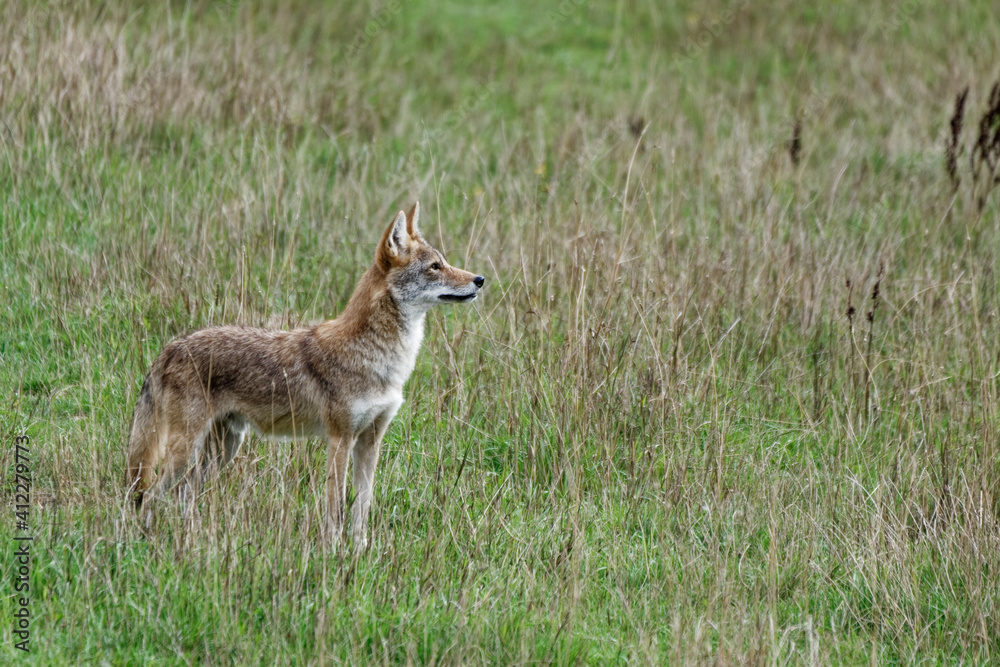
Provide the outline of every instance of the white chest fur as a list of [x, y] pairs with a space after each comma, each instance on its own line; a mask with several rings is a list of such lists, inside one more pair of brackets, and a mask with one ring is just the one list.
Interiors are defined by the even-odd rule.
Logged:
[[376, 422], [385, 422], [392, 419], [404, 401], [401, 389], [393, 388], [383, 393], [370, 395], [353, 400], [351, 407], [351, 415], [352, 427], [355, 432], [360, 432], [366, 429]]
[[390, 370], [391, 383], [397, 385], [401, 388], [412, 373], [424, 334], [424, 317], [422, 314], [411, 322], [411, 325], [402, 338], [399, 359]]
[[385, 391], [359, 397], [353, 401], [351, 408], [352, 425], [356, 431], [363, 430], [377, 420], [392, 420], [404, 400], [402, 392], [403, 386], [413, 371], [424, 333], [424, 315], [420, 313], [411, 320], [411, 324], [403, 338], [395, 358], [390, 360], [382, 375], [390, 380]]

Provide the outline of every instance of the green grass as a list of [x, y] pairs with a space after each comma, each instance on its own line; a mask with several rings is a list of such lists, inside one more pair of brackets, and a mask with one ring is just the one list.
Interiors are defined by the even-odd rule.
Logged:
[[[0, 633], [2, 659], [44, 664], [615, 663], [989, 663], [1000, 655], [1000, 458], [998, 448], [1000, 373], [1000, 219], [995, 191], [978, 210], [967, 160], [996, 72], [997, 26], [986, 3], [691, 3], [501, 3], [403, 1], [354, 53], [349, 49], [372, 17], [362, 6], [316, 3], [33, 4], [14, 0], [0, 8], [0, 370], [5, 566], [14, 562], [14, 436], [31, 436], [31, 653], [16, 652], [10, 621]], [[206, 489], [190, 526], [169, 509], [156, 534], [144, 539], [121, 486], [131, 410], [148, 365], [170, 338], [211, 323], [294, 327], [337, 315], [393, 213], [420, 199], [426, 233], [456, 265], [485, 274], [488, 288], [476, 305], [436, 310], [379, 468], [370, 552], [326, 554], [319, 538], [324, 445], [250, 440], [238, 460]], [[946, 177], [944, 148], [954, 96], [971, 85], [957, 191]], [[0, 578], [5, 620], [17, 609], [13, 579]], [[797, 116], [801, 123], [801, 162], [793, 166], [787, 148]], [[869, 323], [875, 281], [880, 301]]]

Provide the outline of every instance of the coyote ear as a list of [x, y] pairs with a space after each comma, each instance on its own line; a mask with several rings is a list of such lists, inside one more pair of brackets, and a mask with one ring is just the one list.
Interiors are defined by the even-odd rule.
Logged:
[[407, 231], [407, 217], [403, 211], [399, 211], [392, 222], [384, 233], [379, 246], [378, 256], [381, 262], [387, 265], [402, 255], [408, 250], [410, 241]]
[[420, 233], [418, 225], [419, 219], [419, 202], [416, 201], [406, 217], [407, 231], [412, 239], [420, 238]]

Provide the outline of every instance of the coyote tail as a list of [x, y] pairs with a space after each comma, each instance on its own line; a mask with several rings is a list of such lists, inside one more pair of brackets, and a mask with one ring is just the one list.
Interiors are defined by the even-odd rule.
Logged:
[[156, 463], [158, 445], [157, 430], [155, 421], [153, 377], [147, 375], [136, 403], [131, 428], [127, 460], [125, 484], [127, 492], [134, 502], [137, 510], [141, 507], [144, 493], [152, 484], [154, 467]]

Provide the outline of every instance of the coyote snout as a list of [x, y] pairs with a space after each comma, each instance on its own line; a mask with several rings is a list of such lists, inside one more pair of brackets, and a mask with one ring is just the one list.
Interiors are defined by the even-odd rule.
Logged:
[[151, 524], [154, 502], [174, 490], [190, 507], [202, 483], [234, 457], [249, 430], [270, 436], [300, 438], [323, 435], [327, 440], [327, 467], [325, 539], [333, 543], [340, 540], [344, 519], [348, 456], [352, 457], [356, 499], [353, 506], [352, 534], [357, 548], [367, 545], [367, 521], [374, 494], [374, 479], [382, 438], [403, 401], [403, 387], [413, 369], [423, 334], [426, 311], [435, 304], [474, 301], [484, 284], [484, 277], [450, 266], [441, 253], [424, 240], [418, 228], [419, 203], [407, 214], [400, 211], [382, 235], [373, 264], [361, 279], [341, 316], [308, 329], [278, 331], [232, 326], [203, 329], [169, 343], [154, 362], [142, 388], [134, 411], [127, 462], [127, 486], [147, 525]]

